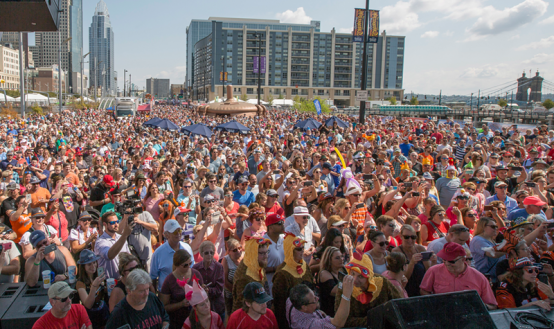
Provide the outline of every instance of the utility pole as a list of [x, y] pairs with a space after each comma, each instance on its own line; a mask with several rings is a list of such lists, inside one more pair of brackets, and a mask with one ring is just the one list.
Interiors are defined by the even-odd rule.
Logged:
[[256, 33], [256, 35], [258, 39], [258, 94], [257, 92], [258, 100], [258, 105], [261, 105], [261, 33]]
[[479, 110], [480, 100], [480, 89], [478, 92], [478, 99], [477, 108], [477, 112]]
[[[366, 5], [364, 18], [365, 20], [364, 24], [365, 28], [364, 27], [363, 44], [362, 58], [361, 90], [366, 90], [367, 86], [367, 43], [369, 23], [369, 0], [366, 0]], [[365, 119], [365, 106], [366, 100], [360, 102], [359, 117], [359, 123], [364, 125]]]
[[224, 61], [226, 56], [222, 55], [222, 73], [221, 74], [223, 83], [223, 87], [222, 96], [224, 101], [225, 99], [225, 81], [226, 83], [225, 74], [226, 70]]
[[[84, 67], [83, 69], [84, 60], [90, 53], [90, 52], [82, 56], [81, 59], [81, 93], [81, 101], [84, 102], [83, 95], [83, 91], [84, 87], [83, 83], [83, 79], [84, 71], [83, 73]], [[81, 54], [83, 53], [82, 48], [81, 46]]]
[[132, 82], [131, 75], [130, 73], [129, 86], [129, 96], [132, 97], [132, 92], [131, 94], [132, 88]]
[[20, 101], [21, 107], [21, 114], [22, 118], [25, 118], [25, 106], [26, 108], [25, 101], [25, 85], [23, 69], [24, 68], [23, 55], [23, 33], [19, 31], [19, 62], [20, 84], [20, 95], [21, 103]]
[[439, 107], [441, 105], [442, 97], [442, 90], [440, 90], [439, 99]]
[[124, 93], [123, 97], [126, 97], [126, 75], [127, 71], [128, 70], [124, 69], [124, 85], [123, 89]]

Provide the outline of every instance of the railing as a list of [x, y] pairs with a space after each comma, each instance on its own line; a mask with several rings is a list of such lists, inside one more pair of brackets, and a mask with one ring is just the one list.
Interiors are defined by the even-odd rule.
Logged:
[[291, 60], [291, 63], [294, 64], [309, 65], [309, 61], [295, 60]]
[[295, 49], [304, 49], [309, 50], [310, 48], [310, 46], [301, 44], [295, 44], [290, 48]]
[[295, 67], [291, 66], [291, 71], [300, 72], [309, 72], [309, 69]]
[[350, 59], [353, 57], [350, 55], [335, 55], [335, 58], [344, 59], [342, 58], [346, 59]]

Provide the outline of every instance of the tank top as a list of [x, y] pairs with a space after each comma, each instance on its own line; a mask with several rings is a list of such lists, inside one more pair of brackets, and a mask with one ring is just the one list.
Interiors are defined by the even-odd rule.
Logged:
[[[59, 275], [67, 273], [67, 265], [64, 254], [58, 249], [54, 250], [55, 257], [54, 261], [49, 264], [45, 257], [40, 263], [39, 273], [48, 270], [52, 271], [55, 275]], [[39, 275], [39, 281], [42, 281], [42, 275]], [[36, 258], [36, 253], [34, 255]]]
[[[387, 270], [387, 264], [386, 260], [385, 263], [381, 265], [379, 265], [375, 264], [375, 263], [372, 256], [369, 252], [364, 253], [367, 255], [368, 255], [371, 260], [373, 265], [373, 269], [374, 273], [379, 274], [381, 274]], [[386, 255], [385, 256], [386, 258]]]
[[15, 243], [19, 243], [21, 238], [25, 232], [26, 233], [32, 226], [32, 222], [30, 218], [30, 214], [23, 214], [15, 221], [11, 222], [13, 231], [17, 234], [17, 238], [14, 241]]
[[[228, 266], [228, 272], [227, 279], [231, 282], [233, 282], [234, 278], [234, 275], [237, 268], [237, 266], [234, 262], [230, 257], [229, 255], [226, 255], [225, 258], [227, 262]], [[230, 298], [232, 298], [232, 292], [231, 292], [226, 289], [224, 289], [225, 293], [225, 297]]]

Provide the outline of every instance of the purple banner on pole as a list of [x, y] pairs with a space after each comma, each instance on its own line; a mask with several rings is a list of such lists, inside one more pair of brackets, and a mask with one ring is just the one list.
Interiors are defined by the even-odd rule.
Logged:
[[253, 73], [257, 74], [259, 69], [259, 60], [258, 62], [259, 57], [257, 56], [253, 56]]
[[261, 56], [261, 73], [264, 74], [266, 73], [266, 58], [265, 56]]

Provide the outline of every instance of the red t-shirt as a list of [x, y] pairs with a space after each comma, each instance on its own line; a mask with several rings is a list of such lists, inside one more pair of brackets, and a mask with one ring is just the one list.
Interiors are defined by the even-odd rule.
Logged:
[[257, 321], [253, 320], [243, 309], [240, 309], [231, 314], [226, 328], [229, 329], [279, 329], [276, 318], [273, 312], [268, 307], [266, 314], [262, 315]]
[[278, 203], [274, 203], [274, 205], [270, 208], [264, 207], [265, 209], [266, 217], [271, 215], [274, 214], [280, 214], [284, 213], [284, 211]]
[[[427, 222], [422, 224], [427, 227], [428, 231], [427, 242], [431, 242], [432, 241], [440, 238], [440, 235], [436, 231], [430, 221]], [[440, 225], [438, 225], [436, 223], [432, 223], [439, 228], [437, 229], [445, 235], [447, 234], [450, 227], [450, 225], [444, 221], [442, 221]]]
[[81, 329], [84, 324], [86, 328], [87, 327], [92, 325], [84, 306], [79, 304], [72, 304], [70, 310], [64, 318], [60, 319], [57, 318], [52, 315], [50, 310], [41, 317], [36, 321], [32, 328], [35, 329]]

